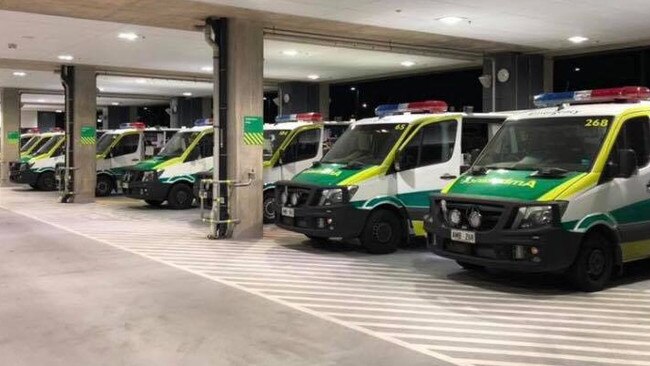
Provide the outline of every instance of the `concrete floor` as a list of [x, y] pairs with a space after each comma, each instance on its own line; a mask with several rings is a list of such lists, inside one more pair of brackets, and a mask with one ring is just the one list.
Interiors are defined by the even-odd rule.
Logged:
[[573, 293], [564, 286], [560, 277], [478, 274], [460, 270], [454, 263], [431, 255], [422, 248], [408, 248], [389, 256], [369, 256], [350, 244], [315, 249], [300, 237], [269, 227], [264, 240], [252, 242], [214, 242], [205, 240], [206, 229], [198, 221], [198, 211], [153, 210], [135, 201], [115, 196], [90, 205], [63, 205], [55, 202], [55, 195], [14, 188], [0, 188], [0, 365], [506, 365], [650, 365], [650, 264], [637, 264], [609, 290], [594, 294]]

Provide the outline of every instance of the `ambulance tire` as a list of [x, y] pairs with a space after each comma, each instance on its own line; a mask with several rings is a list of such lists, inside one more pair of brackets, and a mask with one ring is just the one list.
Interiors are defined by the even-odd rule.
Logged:
[[263, 196], [263, 224], [267, 224], [275, 222], [276, 215], [275, 208], [275, 195], [273, 190], [268, 190], [270, 191], [265, 192]]
[[33, 189], [38, 189], [38, 188], [37, 184], [34, 184], [30, 183], [29, 186]]
[[114, 182], [112, 178], [108, 176], [104, 175], [98, 175], [96, 184], [95, 195], [97, 197], [105, 197], [109, 196], [113, 192], [114, 186]]
[[186, 184], [180, 183], [176, 183], [170, 190], [168, 196], [168, 204], [171, 209], [178, 210], [182, 210], [191, 208], [194, 200], [193, 190]]
[[480, 271], [485, 270], [485, 267], [478, 265], [462, 261], [457, 261], [457, 264], [463, 268], [464, 269], [470, 271]]
[[145, 200], [146, 203], [151, 206], [158, 207], [162, 205], [163, 203], [163, 201], [157, 200]]
[[370, 214], [368, 218], [364, 229], [359, 239], [368, 252], [372, 254], [387, 254], [395, 252], [404, 236], [403, 227], [400, 217], [396, 214], [389, 210], [383, 209], [378, 209]]
[[614, 254], [613, 247], [604, 236], [595, 233], [589, 235], [584, 239], [579, 252], [575, 261], [567, 273], [568, 278], [576, 289], [586, 292], [594, 292], [602, 290], [609, 281], [612, 275], [614, 266]]
[[47, 171], [42, 173], [38, 176], [36, 186], [40, 191], [54, 191], [57, 189], [56, 180], [54, 172]]

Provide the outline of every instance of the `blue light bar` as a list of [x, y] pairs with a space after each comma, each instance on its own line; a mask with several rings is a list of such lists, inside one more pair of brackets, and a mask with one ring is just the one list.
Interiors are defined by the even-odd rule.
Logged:
[[619, 101], [633, 101], [646, 100], [650, 98], [650, 89], [646, 87], [626, 87], [602, 89], [586, 90], [565, 92], [549, 93], [541, 94], [534, 97], [534, 104], [538, 107], [550, 107], [568, 103], [597, 103]]

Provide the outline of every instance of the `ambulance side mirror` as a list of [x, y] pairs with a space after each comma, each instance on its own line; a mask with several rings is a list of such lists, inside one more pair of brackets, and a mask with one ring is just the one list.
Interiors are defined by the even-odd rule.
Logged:
[[622, 149], [618, 151], [618, 158], [619, 164], [617, 178], [628, 178], [635, 174], [637, 170], [638, 166], [638, 158], [635, 151], [631, 149]]

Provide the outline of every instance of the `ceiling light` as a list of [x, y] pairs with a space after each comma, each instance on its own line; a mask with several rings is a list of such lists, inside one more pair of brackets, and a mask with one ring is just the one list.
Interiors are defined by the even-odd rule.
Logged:
[[147, 80], [142, 78], [139, 78], [134, 81], [139, 84], [143, 84], [147, 83]]
[[47, 101], [44, 99], [38, 99], [37, 102], [40, 103], [44, 103]]
[[201, 68], [202, 71], [207, 72], [211, 72], [213, 71], [213, 67], [211, 66], [205, 66]]
[[298, 51], [297, 50], [289, 49], [291, 50], [286, 50], [282, 51], [282, 53], [283, 55], [293, 57], [298, 55]]
[[350, 87], [351, 92], [352, 91], [356, 91], [356, 87]]
[[312, 80], [316, 80], [320, 78], [320, 76], [316, 74], [310, 74], [312, 75], [308, 75], [307, 77]]
[[55, 110], [56, 113], [62, 113], [63, 111], [59, 109]]
[[27, 75], [26, 72], [20, 71], [15, 71], [14, 73], [13, 71], [13, 76], [22, 77], [26, 76]]
[[454, 16], [445, 16], [447, 17], [443, 17], [436, 19], [439, 21], [447, 25], [455, 25], [467, 20], [467, 18], [460, 17]]
[[575, 44], [579, 44], [585, 42], [589, 40], [589, 38], [582, 36], [573, 36], [567, 39], [567, 40]]
[[101, 92], [102, 92], [106, 89], [100, 87], [97, 89]]
[[192, 96], [192, 93], [190, 92], [183, 92], [182, 95], [188, 97]]
[[71, 55], [67, 55], [65, 54], [63, 55], [59, 55], [58, 58], [60, 60], [67, 61], [71, 61], [75, 58]]
[[581, 68], [579, 67], [575, 67], [574, 70], [576, 72], [580, 72], [581, 70]]
[[368, 107], [367, 103], [363, 103], [362, 106], [364, 109]]
[[404, 61], [400, 63], [402, 64], [401, 65], [405, 67], [411, 67], [415, 65], [416, 65], [416, 63], [412, 61]]
[[141, 37], [137, 34], [132, 32], [124, 32], [118, 34], [118, 38], [129, 41], [134, 41], [140, 38]]
[[112, 102], [111, 105], [115, 106], [119, 106], [121, 104], [118, 102]]

